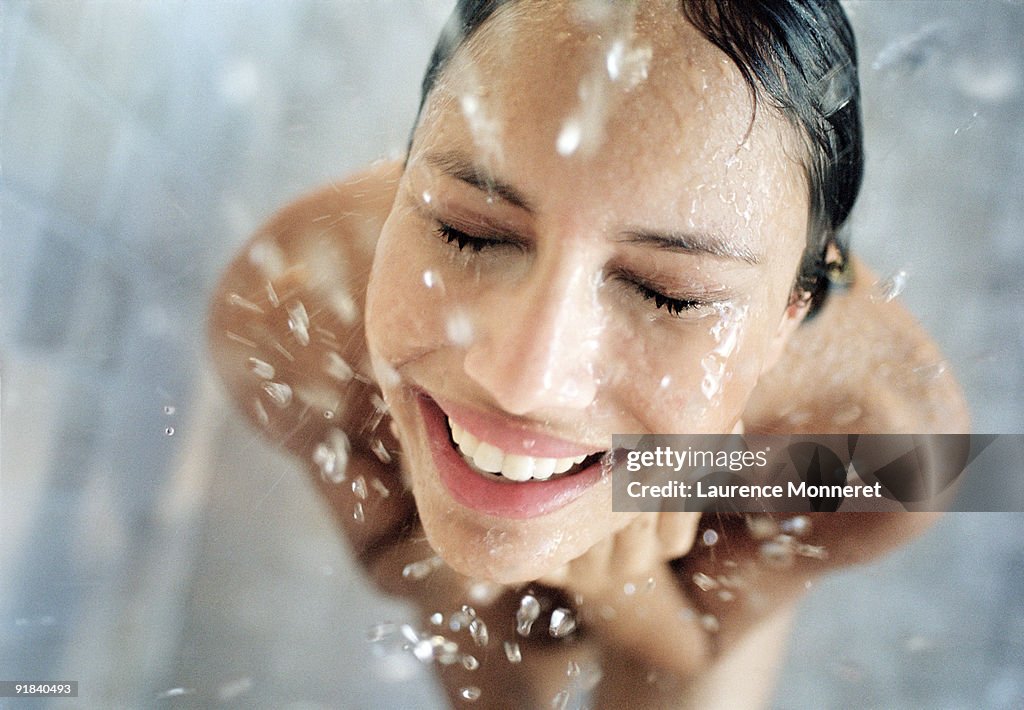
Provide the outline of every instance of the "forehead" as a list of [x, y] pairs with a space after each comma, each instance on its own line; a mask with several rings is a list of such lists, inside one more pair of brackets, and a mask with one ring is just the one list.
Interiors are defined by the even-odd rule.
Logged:
[[546, 200], [581, 191], [600, 196], [606, 207], [642, 193], [644, 207], [658, 219], [679, 219], [680, 213], [714, 201], [733, 203], [732, 216], [754, 219], [782, 201], [791, 206], [801, 235], [806, 225], [806, 188], [794, 131], [780, 115], [761, 104], [753, 122], [751, 94], [734, 64], [687, 22], [674, 0], [629, 3], [537, 2], [522, 0], [504, 6], [455, 54], [426, 108], [424, 127], [441, 117], [446, 139], [463, 143], [478, 160], [515, 183], [533, 185]]

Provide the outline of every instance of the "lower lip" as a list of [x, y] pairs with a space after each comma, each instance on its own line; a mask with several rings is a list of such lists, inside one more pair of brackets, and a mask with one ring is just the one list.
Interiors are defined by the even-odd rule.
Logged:
[[491, 479], [473, 471], [451, 444], [444, 413], [431, 398], [421, 395], [419, 399], [420, 410], [423, 417], [433, 458], [443, 484], [456, 501], [478, 512], [505, 518], [520, 519], [532, 518], [553, 512], [569, 504], [602, 478], [600, 461], [574, 474], [545, 481], [509, 482]]

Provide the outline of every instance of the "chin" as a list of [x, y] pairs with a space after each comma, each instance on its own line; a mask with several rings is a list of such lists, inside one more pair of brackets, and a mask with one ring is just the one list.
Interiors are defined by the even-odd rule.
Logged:
[[510, 525], [507, 521], [498, 521], [492, 526], [464, 518], [451, 509], [442, 514], [436, 515], [424, 514], [421, 518], [428, 541], [437, 554], [458, 573], [475, 580], [511, 585], [531, 582], [547, 575], [585, 552], [591, 546], [575, 532], [571, 534], [549, 525], [538, 525], [537, 521]]

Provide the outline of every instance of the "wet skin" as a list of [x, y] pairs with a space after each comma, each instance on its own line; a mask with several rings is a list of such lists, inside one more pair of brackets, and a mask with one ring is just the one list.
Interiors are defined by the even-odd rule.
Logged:
[[[475, 672], [445, 669], [451, 692], [467, 682], [487, 688], [483, 703], [518, 697], [523, 705], [546, 704], [564, 681], [565, 658], [604, 663], [606, 677], [596, 697], [613, 707], [625, 692], [657, 702], [687, 687], [690, 699], [723, 698], [722, 687], [763, 695], [770, 664], [747, 685], [728, 681], [733, 666], [779, 643], [788, 609], [808, 580], [832, 567], [867, 559], [903, 542], [928, 522], [923, 516], [874, 514], [819, 516], [808, 541], [828, 548], [828, 560], [798, 560], [782, 571], [763, 565], [743, 518], [613, 514], [607, 484], [599, 479], [562, 506], [526, 518], [492, 514], [462, 503], [442, 474], [463, 464], [445, 434], [442, 412], [459, 416], [513, 448], [517, 439], [547, 437], [590, 453], [603, 451], [616, 432], [731, 431], [742, 419], [748, 429], [795, 431], [961, 431], [967, 426], [961, 397], [949, 373], [923, 378], [940, 356], [899, 305], [870, 300], [866, 283], [834, 298], [816, 321], [797, 328], [803, 313], [789, 299], [806, 223], [806, 192], [784, 123], [766, 113], [749, 127], [749, 98], [733, 69], [683, 21], [639, 17], [637, 28], [656, 50], [647, 80], [609, 108], [596, 151], [582, 146], [567, 156], [553, 149], [578, 100], [577, 85], [600, 48], [558, 12], [524, 21], [498, 15], [461, 54], [427, 105], [405, 170], [386, 164], [287, 208], [265, 228], [227, 271], [215, 300], [210, 329], [216, 363], [236, 400], [266, 433], [301, 455], [363, 562], [385, 589], [414, 598], [426, 614], [466, 604], [469, 577], [499, 583], [486, 617], [500, 630], [515, 611], [517, 585], [539, 579], [581, 615], [581, 631], [568, 644], [523, 638], [523, 665], [491, 662]], [[353, 448], [346, 476], [380, 481], [390, 494], [356, 498], [349, 485], [330, 485], [312, 459], [332, 427], [348, 432]], [[459, 98], [476, 86], [489, 87], [480, 105], [504, 119], [500, 141], [484, 150]], [[657, 248], [636, 234], [719, 235], [718, 254]], [[276, 379], [290, 384], [297, 400], [284, 408], [269, 403], [251, 366], [253, 356], [274, 366]], [[744, 577], [742, 598], [729, 601], [702, 592], [690, 582], [695, 572], [737, 575]], [[450, 564], [424, 584], [401, 580], [400, 569], [437, 551]], [[286, 306], [302, 301], [315, 332], [309, 344], [296, 343]], [[486, 52], [492, 32], [516, 50], [512, 66]], [[374, 416], [371, 395], [381, 390], [399, 437]], [[717, 528], [729, 555], [693, 542], [708, 525]], [[329, 351], [355, 367], [356, 380], [329, 374]], [[477, 251], [438, 229], [442, 223], [490, 244]], [[651, 291], [697, 307], [665, 309]], [[452, 337], [452, 314], [464, 319], [465, 337]], [[469, 173], [515, 189], [496, 193]], [[686, 67], [685, 77], [668, 77], [668, 66]], [[705, 613], [718, 619], [715, 631], [700, 622]], [[648, 684], [646, 669], [660, 669], [659, 682]], [[373, 453], [390, 450], [390, 464]], [[440, 444], [453, 454], [439, 461]]]

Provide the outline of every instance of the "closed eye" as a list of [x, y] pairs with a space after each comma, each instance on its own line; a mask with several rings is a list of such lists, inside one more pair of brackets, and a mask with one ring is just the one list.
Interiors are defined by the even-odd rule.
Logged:
[[473, 252], [480, 252], [485, 249], [511, 246], [520, 249], [521, 245], [516, 242], [504, 239], [498, 239], [475, 236], [466, 233], [446, 223], [438, 221], [438, 225], [435, 231], [438, 236], [447, 243], [455, 247], [460, 251], [468, 249]]
[[664, 309], [670, 316], [679, 317], [685, 313], [698, 310], [708, 305], [706, 301], [694, 299], [678, 299], [669, 297], [640, 283], [630, 282], [643, 299], [653, 301], [657, 309]]

